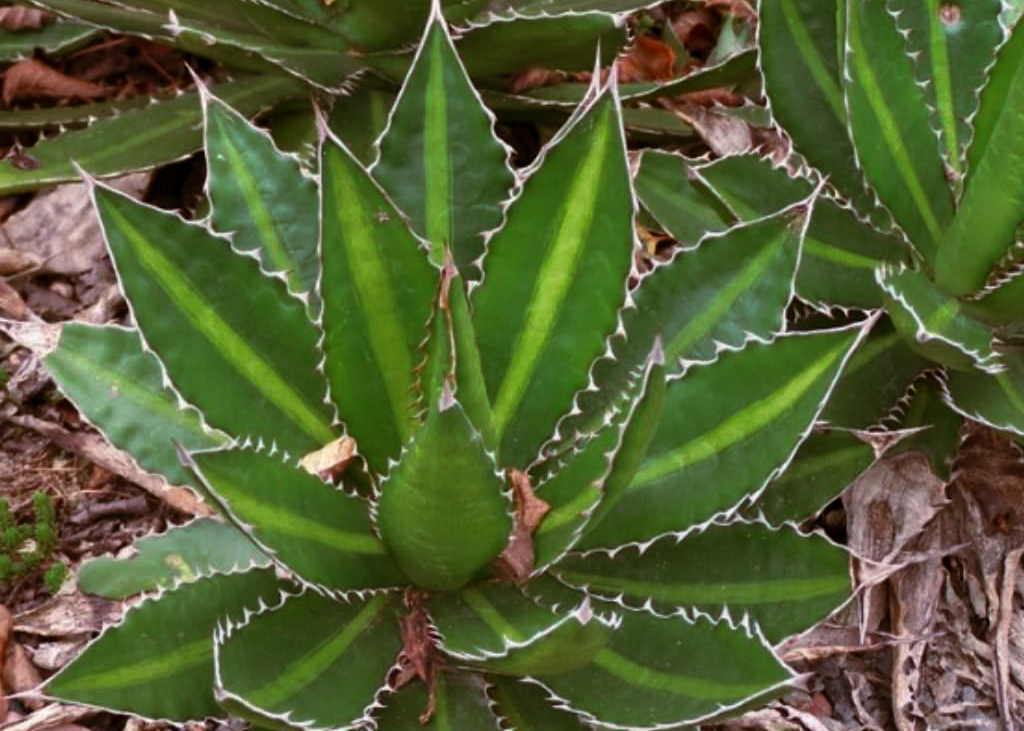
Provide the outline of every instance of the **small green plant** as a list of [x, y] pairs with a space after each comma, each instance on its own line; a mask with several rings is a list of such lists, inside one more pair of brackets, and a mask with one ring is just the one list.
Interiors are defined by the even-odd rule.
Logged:
[[43, 575], [44, 585], [53, 593], [59, 591], [65, 577], [65, 567], [60, 561], [54, 561], [53, 555], [57, 546], [58, 530], [52, 500], [47, 493], [40, 491], [33, 494], [32, 499], [34, 513], [32, 522], [17, 524], [8, 499], [0, 497], [0, 586], [15, 580], [30, 576], [46, 566]]
[[[192, 550], [178, 580], [133, 608], [47, 684], [53, 697], [179, 722], [232, 714], [275, 728], [437, 728], [652, 729], [712, 718], [783, 691], [791, 675], [769, 646], [825, 615], [849, 596], [845, 551], [820, 537], [737, 517], [737, 505], [758, 499], [802, 443], [870, 322], [815, 332], [782, 332], [814, 194], [779, 213], [714, 234], [645, 275], [636, 289], [633, 192], [616, 88], [597, 86], [529, 170], [515, 173], [440, 17], [435, 11], [368, 170], [325, 129], [315, 179], [222, 101], [204, 96], [210, 218], [193, 224], [94, 184], [94, 201], [137, 329], [68, 324], [45, 361], [64, 392], [92, 422], [145, 468], [199, 489], [226, 521], [202, 526], [213, 558], [218, 530], [238, 560], [227, 565]], [[301, 467], [345, 437], [354, 439], [358, 455], [336, 485]], [[178, 534], [189, 526], [146, 541], [147, 573], [162, 543], [176, 567], [185, 560]]]

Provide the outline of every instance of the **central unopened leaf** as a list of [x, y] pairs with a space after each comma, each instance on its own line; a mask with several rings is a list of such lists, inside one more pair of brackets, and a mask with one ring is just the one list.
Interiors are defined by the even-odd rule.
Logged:
[[462, 587], [501, 552], [508, 542], [513, 527], [511, 499], [490, 455], [486, 451], [479, 435], [467, 418], [461, 405], [445, 393], [437, 408], [433, 409], [381, 486], [382, 493], [377, 508], [378, 522], [382, 536], [400, 566], [416, 585], [430, 590], [448, 590]]

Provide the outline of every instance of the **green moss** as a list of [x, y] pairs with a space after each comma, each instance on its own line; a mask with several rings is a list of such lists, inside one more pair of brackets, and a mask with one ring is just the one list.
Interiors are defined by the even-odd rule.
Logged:
[[[39, 491], [32, 495], [33, 515], [29, 522], [18, 524], [8, 501], [0, 497], [0, 587], [13, 580], [31, 576], [40, 572], [45, 585], [53, 593], [59, 590], [66, 574], [64, 565], [54, 560], [54, 552], [58, 543], [58, 529], [52, 499], [45, 492]], [[30, 547], [29, 540], [35, 542], [31, 550], [24, 550]]]

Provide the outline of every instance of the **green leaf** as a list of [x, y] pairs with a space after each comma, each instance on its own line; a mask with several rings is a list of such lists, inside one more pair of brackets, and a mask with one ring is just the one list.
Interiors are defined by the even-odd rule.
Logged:
[[862, 345], [848, 362], [820, 418], [832, 425], [845, 428], [862, 429], [876, 425], [891, 414], [913, 380], [923, 371], [931, 366], [930, 362], [909, 346], [887, 317], [876, 324]]
[[486, 452], [479, 435], [449, 391], [430, 412], [380, 487], [381, 494], [376, 512], [381, 536], [404, 571], [416, 585], [429, 590], [450, 590], [463, 586], [505, 548], [512, 532], [511, 499], [490, 455]]
[[[7, 195], [80, 179], [80, 168], [97, 177], [121, 175], [127, 172], [146, 169], [187, 157], [202, 146], [201, 111], [197, 92], [189, 92], [175, 99], [125, 113], [116, 117], [101, 120], [84, 129], [69, 132], [41, 141], [26, 152], [35, 162], [30, 169], [22, 169], [9, 162], [0, 165], [0, 194]], [[213, 90], [221, 99], [244, 115], [251, 116], [283, 100], [303, 93], [302, 85], [289, 78], [268, 75], [248, 78], [216, 86]]]
[[172, 381], [185, 398], [197, 405], [213, 425], [233, 434], [251, 435], [300, 455], [335, 439], [323, 386], [316, 368], [318, 362], [317, 335], [301, 301], [288, 295], [283, 281], [263, 275], [254, 259], [236, 254], [224, 240], [214, 237], [204, 228], [96, 185], [92, 193], [120, 280], [146, 342], [167, 367]]
[[560, 614], [537, 603], [527, 597], [513, 584], [492, 582], [451, 592], [435, 594], [431, 599], [429, 607], [430, 617], [439, 635], [439, 647], [458, 661], [478, 661], [507, 656], [513, 648], [523, 647], [550, 633], [565, 620], [565, 613]]
[[919, 429], [920, 431], [910, 433], [890, 448], [886, 453], [893, 455], [912, 450], [924, 452], [930, 461], [932, 471], [946, 481], [951, 478], [951, 468], [960, 443], [960, 429], [962, 422], [961, 416], [949, 407], [946, 386], [938, 372], [931, 371], [923, 374], [911, 387], [901, 403], [898, 425], [901, 429]]
[[526, 180], [522, 194], [509, 210], [507, 224], [490, 240], [482, 284], [471, 297], [483, 369], [494, 410], [496, 426], [502, 438], [501, 463], [525, 467], [571, 403], [572, 394], [586, 385], [587, 366], [600, 354], [605, 337], [615, 328], [616, 311], [623, 298], [633, 255], [632, 195], [617, 102], [613, 91], [605, 92], [563, 130], [542, 156], [545, 164]]
[[134, 713], [150, 718], [184, 722], [222, 715], [212, 693], [214, 677], [213, 636], [215, 626], [222, 621], [241, 621], [246, 608], [255, 609], [262, 602], [273, 602], [279, 594], [279, 583], [272, 570], [254, 570], [246, 573], [219, 574], [181, 585], [129, 610], [121, 624], [109, 627], [72, 662], [46, 684], [47, 694], [60, 699]]
[[414, 385], [418, 346], [424, 338], [437, 276], [417, 238], [411, 233], [401, 215], [346, 148], [328, 138], [321, 146], [321, 250], [323, 275], [319, 286], [324, 305], [323, 322], [325, 359], [324, 370], [340, 415], [374, 473], [384, 473], [388, 459], [395, 458], [416, 424]]
[[684, 245], [694, 245], [706, 234], [724, 231], [735, 223], [735, 218], [702, 183], [691, 175], [691, 163], [679, 155], [655, 149], [647, 149], [642, 152], [641, 162], [634, 182], [640, 202], [676, 241]]
[[[876, 458], [872, 447], [849, 431], [840, 429], [826, 429], [812, 433], [800, 446], [789, 466], [768, 484], [764, 492], [749, 506], [743, 508], [742, 515], [759, 517], [774, 527], [789, 522], [800, 523], [813, 517], [869, 467], [873, 464]], [[865, 351], [870, 346], [870, 339], [857, 353]], [[854, 355], [846, 369], [850, 368], [858, 355]]]
[[138, 331], [114, 326], [97, 327], [80, 323], [68, 323], [63, 326], [57, 350], [45, 356], [45, 365], [65, 395], [88, 420], [102, 432], [113, 445], [131, 455], [144, 470], [162, 475], [173, 485], [190, 485], [192, 477], [180, 463], [174, 445], [175, 441], [188, 449], [209, 449], [223, 446], [228, 439], [205, 426], [201, 416], [193, 407], [183, 405], [179, 395], [165, 385], [164, 370], [157, 358], [145, 349]]
[[490, 684], [489, 695], [497, 704], [497, 713], [506, 720], [509, 728], [513, 728], [517, 731], [582, 731], [583, 727], [580, 721], [575, 715], [555, 708], [549, 701], [547, 691], [536, 683], [526, 682], [504, 676], [488, 677]]
[[0, 38], [0, 61], [16, 61], [32, 57], [37, 48], [48, 55], [59, 55], [72, 52], [96, 39], [102, 34], [100, 30], [92, 27], [66, 21], [48, 22], [39, 29], [24, 29], [16, 31], [7, 30]]
[[380, 157], [371, 172], [431, 246], [440, 261], [441, 248], [448, 245], [453, 251], [455, 265], [463, 275], [472, 278], [471, 264], [484, 253], [483, 232], [499, 227], [503, 218], [502, 206], [515, 180], [507, 161], [508, 151], [492, 131], [492, 117], [482, 104], [453, 48], [443, 17], [435, 13], [392, 112], [389, 126], [380, 141]]
[[375, 533], [369, 515], [369, 506], [363, 499], [349, 495], [277, 455], [237, 449], [189, 455], [206, 489], [224, 506], [231, 520], [284, 568], [294, 573], [299, 580], [339, 592], [403, 586], [406, 580]]
[[215, 635], [217, 697], [279, 723], [345, 729], [367, 719], [369, 709], [402, 648], [398, 624], [401, 600], [397, 594], [379, 594], [343, 603], [309, 591], [291, 596], [244, 618], [224, 625]]
[[208, 161], [207, 189], [212, 211], [210, 217], [211, 226], [220, 233], [232, 232], [232, 244], [237, 250], [256, 253], [266, 271], [284, 274], [292, 291], [302, 295], [311, 294], [320, 268], [316, 248], [317, 226], [312, 212], [316, 210], [317, 194], [314, 181], [303, 173], [296, 159], [280, 153], [269, 136], [252, 125], [241, 115], [202, 88], [206, 156]]
[[[876, 308], [881, 307], [881, 296], [874, 278], [874, 270], [881, 261], [898, 261], [907, 253], [905, 242], [900, 238], [884, 233], [861, 219], [849, 208], [828, 197], [822, 196], [815, 200], [812, 216], [805, 236], [796, 288], [799, 295], [807, 301], [851, 307]], [[792, 176], [782, 167], [759, 155], [742, 155], [723, 158], [694, 168], [693, 175], [708, 186], [740, 220], [755, 220], [812, 196], [815, 187], [810, 179]]]
[[328, 125], [332, 133], [336, 135], [364, 166], [370, 166], [378, 155], [376, 142], [387, 127], [389, 111], [395, 99], [395, 94], [389, 89], [375, 87], [385, 85], [382, 81], [375, 85], [373, 77], [366, 77], [350, 95], [336, 97], [328, 118]]
[[[543, 677], [539, 682], [567, 705], [569, 709], [601, 723], [634, 729], [693, 723], [738, 705], [753, 695], [773, 691], [780, 692], [790, 676], [768, 647], [742, 630], [734, 630], [723, 622], [714, 625], [702, 618], [691, 624], [680, 617], [664, 619], [646, 613], [626, 611], [618, 629], [610, 633], [607, 643], [587, 665], [561, 674]], [[666, 652], [666, 648], [678, 648], [673, 652]]]
[[692, 368], [684, 377], [669, 384], [660, 425], [632, 483], [612, 509], [609, 517], [579, 544], [582, 549], [617, 546], [683, 530], [729, 508], [749, 494], [758, 492], [775, 474], [785, 468], [814, 423], [849, 356], [866, 333], [864, 324], [835, 330], [793, 334], [769, 343], [750, 343], [740, 352], [724, 352], [713, 365]]
[[830, 182], [861, 211], [871, 210], [875, 205], [866, 191], [847, 132], [848, 122], [840, 81], [842, 39], [837, 36], [837, 28], [842, 28], [842, 19], [837, 14], [842, 5], [838, 0], [761, 0], [759, 7], [759, 59], [772, 115], [792, 139], [796, 150], [812, 164], [829, 175]]
[[630, 371], [641, 365], [658, 336], [662, 339], [667, 372], [675, 375], [690, 361], [713, 361], [721, 346], [736, 349], [752, 338], [766, 340], [784, 328], [784, 310], [793, 293], [793, 285], [809, 210], [802, 204], [770, 217], [737, 226], [723, 233], [707, 235], [694, 250], [679, 250], [669, 262], [658, 266], [643, 278], [620, 314], [622, 332], [610, 338], [611, 357], [603, 357], [594, 364], [592, 378], [598, 389], [580, 393], [576, 399], [582, 415], [568, 418], [559, 428], [564, 432], [575, 426], [585, 432], [594, 428], [588, 425], [626, 385]]
[[917, 77], [923, 84], [934, 126], [940, 129], [944, 148], [943, 157], [954, 174], [962, 175], [965, 150], [971, 135], [970, 120], [978, 106], [978, 90], [982, 88], [996, 48], [1002, 40], [1002, 32], [998, 19], [1002, 3], [998, 0], [954, 4], [933, 0], [886, 0], [887, 7], [903, 35], [907, 53], [916, 61]]
[[942, 241], [935, 267], [936, 282], [952, 294], [963, 295], [980, 289], [994, 265], [1002, 258], [1013, 243], [1015, 232], [1024, 219], [1020, 201], [1024, 198], [1024, 31], [1020, 25], [1000, 51], [996, 62], [989, 72], [990, 80], [981, 95], [975, 138], [969, 151], [967, 176], [963, 195], [957, 215]]
[[923, 91], [914, 78], [913, 63], [907, 55], [903, 40], [882, 0], [845, 0], [846, 9], [845, 96], [852, 134], [856, 146], [858, 162], [872, 187], [926, 261], [933, 262], [943, 233], [953, 218], [953, 201], [938, 144], [933, 135], [921, 133], [930, 128], [927, 101]]
[[725, 611], [736, 621], [748, 614], [773, 645], [794, 632], [802, 631], [829, 613], [849, 596], [848, 558], [844, 550], [819, 538], [804, 537], [788, 527], [775, 530], [764, 525], [737, 523], [729, 525], [712, 525], [694, 534], [663, 536], [645, 545], [629, 545], [613, 552], [597, 551], [581, 555], [568, 555], [555, 570], [560, 579], [607, 599], [615, 599], [639, 611], [646, 606], [666, 615], [695, 610], [717, 617]]
[[957, 412], [969, 418], [1013, 434], [1019, 438], [1024, 436], [1024, 356], [1016, 350], [1003, 355], [1006, 371], [996, 374], [983, 374], [976, 371], [951, 371], [947, 374], [948, 402]]
[[138, 593], [168, 587], [179, 581], [193, 581], [200, 577], [229, 573], [241, 566], [270, 566], [270, 559], [234, 526], [209, 518], [200, 518], [181, 526], [173, 526], [163, 533], [144, 537], [134, 544], [135, 554], [126, 558], [97, 557], [84, 563], [78, 573], [78, 585], [85, 592], [109, 598], [125, 598]]
[[1000, 355], [994, 348], [993, 334], [987, 326], [971, 317], [962, 303], [941, 290], [922, 272], [902, 267], [881, 267], [876, 274], [886, 299], [888, 312], [897, 328], [922, 354], [940, 363], [961, 369], [975, 367], [985, 372], [994, 373], [1003, 369]]
[[414, 682], [394, 693], [390, 693], [380, 698], [385, 708], [374, 715], [378, 728], [390, 731], [502, 731], [499, 721], [492, 709], [486, 690], [486, 682], [481, 674], [455, 671], [451, 672], [441, 671], [432, 689], [434, 703], [429, 721], [425, 723], [421, 720], [429, 702], [428, 689], [424, 683]]

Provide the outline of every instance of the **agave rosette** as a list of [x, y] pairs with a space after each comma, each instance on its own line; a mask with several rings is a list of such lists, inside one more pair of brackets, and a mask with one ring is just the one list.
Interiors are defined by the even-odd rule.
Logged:
[[[616, 88], [597, 86], [531, 167], [515, 172], [438, 14], [434, 13], [369, 170], [325, 131], [315, 179], [223, 102], [204, 97], [211, 216], [193, 224], [94, 184], [93, 195], [136, 329], [68, 324], [46, 362], [64, 392], [107, 437], [149, 470], [199, 489], [225, 520], [197, 522], [148, 539], [139, 560], [173, 557], [186, 570], [104, 632], [46, 686], [54, 697], [180, 722], [233, 713], [267, 727], [500, 729], [658, 728], [717, 716], [782, 690], [791, 676], [770, 646], [827, 614], [848, 595], [846, 554], [823, 538], [736, 516], [737, 505], [758, 499], [804, 441], [867, 325], [786, 334], [783, 327], [815, 195], [770, 216], [726, 228], [635, 280], [634, 201]], [[358, 452], [337, 484], [299, 465], [349, 438]]]

